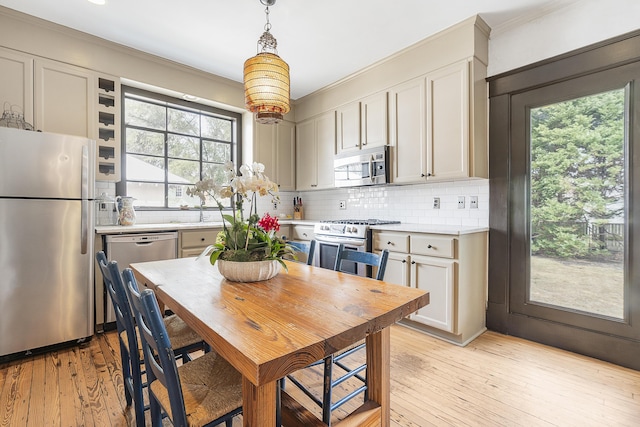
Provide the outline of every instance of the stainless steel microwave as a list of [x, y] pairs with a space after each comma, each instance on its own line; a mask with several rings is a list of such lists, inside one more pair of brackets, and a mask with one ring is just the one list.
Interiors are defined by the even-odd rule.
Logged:
[[334, 163], [334, 182], [336, 187], [346, 187], [385, 184], [389, 181], [388, 154], [388, 145], [359, 151], [357, 154], [340, 155], [335, 158]]

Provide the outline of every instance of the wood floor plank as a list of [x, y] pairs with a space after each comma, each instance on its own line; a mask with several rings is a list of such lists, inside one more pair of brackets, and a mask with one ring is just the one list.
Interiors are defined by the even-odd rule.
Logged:
[[92, 339], [88, 346], [80, 348], [80, 358], [82, 371], [84, 378], [84, 383], [86, 387], [88, 395], [88, 403], [96, 426], [111, 426], [111, 419], [108, 412], [108, 408], [103, 396], [100, 378], [98, 374], [96, 365], [99, 363], [92, 359], [95, 353], [91, 350], [95, 343]]
[[45, 426], [48, 423], [53, 423], [50, 425], [61, 426], [61, 406], [60, 383], [60, 373], [61, 369], [59, 353], [57, 351], [47, 354], [45, 361], [45, 397], [44, 414]]
[[112, 426], [119, 426], [126, 411], [126, 405], [124, 401], [120, 401], [124, 394], [118, 391], [118, 387], [113, 381], [112, 371], [114, 362], [117, 370], [120, 370], [120, 361], [113, 358], [112, 349], [107, 345], [105, 339], [100, 339], [91, 341], [91, 355], [98, 377], [100, 392], [108, 415]]
[[89, 398], [88, 389], [85, 385], [79, 348], [75, 347], [68, 350], [59, 352], [60, 368], [59, 375], [61, 410], [61, 427], [82, 426], [95, 426]]
[[[465, 347], [456, 346], [402, 326], [393, 326], [391, 333], [391, 427], [501, 427], [553, 427], [595, 426], [637, 427], [640, 419], [640, 372], [494, 332], [487, 332]], [[43, 409], [45, 422], [66, 427], [134, 426], [135, 421], [132, 409], [125, 406], [118, 342], [115, 332], [97, 335], [90, 342], [45, 355], [43, 359], [31, 358], [0, 365], [0, 427], [23, 427], [41, 419], [39, 404]], [[320, 410], [294, 388], [289, 380], [286, 391], [317, 415]], [[322, 368], [298, 373], [321, 390]], [[359, 404], [361, 399], [334, 414], [334, 421]], [[60, 423], [56, 423], [54, 394], [58, 395]], [[243, 423], [240, 416], [234, 420], [233, 427], [240, 427]], [[358, 363], [365, 355], [354, 354], [354, 363]]]
[[29, 394], [29, 412], [27, 416], [27, 421], [29, 425], [44, 425], [45, 420], [44, 416], [45, 398], [46, 395], [45, 386], [47, 380], [45, 367], [46, 355], [33, 356], [33, 371], [31, 383], [31, 390]]
[[0, 426], [5, 427], [22, 427], [27, 425], [29, 402], [29, 391], [31, 387], [33, 368], [33, 362], [31, 356], [20, 363], [11, 363], [8, 368], [0, 397]]

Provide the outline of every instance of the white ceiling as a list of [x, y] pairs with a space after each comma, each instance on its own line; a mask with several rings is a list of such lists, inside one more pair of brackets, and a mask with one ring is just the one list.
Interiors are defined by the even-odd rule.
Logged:
[[[493, 28], [506, 25], [511, 21], [531, 17], [576, 1], [572, 0], [295, 0], [278, 0], [270, 9], [271, 32], [278, 41], [278, 53], [291, 67], [291, 98], [296, 99], [320, 89], [456, 23], [478, 14]], [[106, 5], [98, 6], [86, 0], [0, 0], [0, 5], [19, 11], [208, 72], [241, 82], [244, 60], [256, 54], [257, 41], [264, 30], [266, 8], [257, 0], [106, 0]]]

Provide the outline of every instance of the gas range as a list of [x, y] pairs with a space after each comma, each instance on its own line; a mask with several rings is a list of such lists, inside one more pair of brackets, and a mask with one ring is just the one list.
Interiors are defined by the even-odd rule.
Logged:
[[396, 221], [373, 219], [360, 220], [352, 219], [342, 219], [338, 220], [334, 220], [322, 221], [314, 226], [314, 234], [317, 236], [328, 236], [336, 238], [342, 237], [352, 239], [359, 239], [366, 240], [370, 226], [374, 225], [397, 224], [401, 221]]

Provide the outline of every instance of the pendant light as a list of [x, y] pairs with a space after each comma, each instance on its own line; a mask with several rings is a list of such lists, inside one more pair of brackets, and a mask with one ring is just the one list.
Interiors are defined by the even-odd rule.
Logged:
[[258, 41], [258, 54], [244, 62], [244, 86], [246, 107], [256, 115], [256, 122], [266, 124], [274, 124], [280, 122], [285, 114], [290, 111], [290, 88], [289, 65], [277, 55], [277, 40], [270, 34], [271, 25], [269, 21], [269, 6], [274, 5], [276, 0], [259, 0], [266, 7], [265, 11], [266, 17], [265, 31]]

